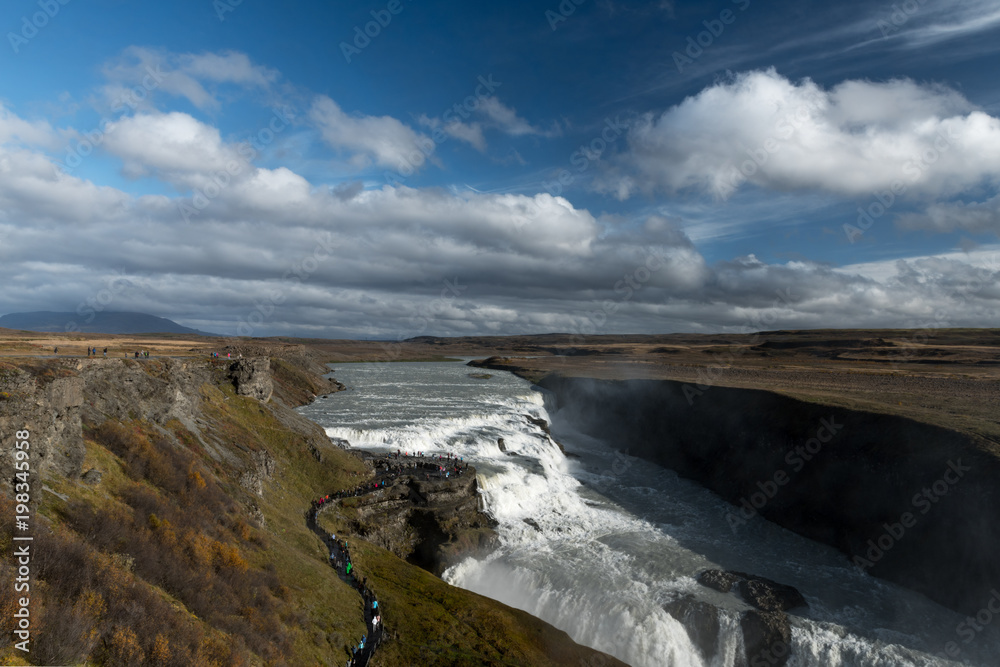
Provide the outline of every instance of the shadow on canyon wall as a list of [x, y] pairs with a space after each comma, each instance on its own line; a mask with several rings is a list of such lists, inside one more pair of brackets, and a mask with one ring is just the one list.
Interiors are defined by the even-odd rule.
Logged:
[[549, 376], [539, 382], [577, 429], [630, 454], [658, 463], [706, 486], [733, 504], [736, 517], [742, 503], [767, 498], [758, 511], [764, 517], [803, 536], [834, 546], [870, 573], [921, 592], [941, 604], [966, 613], [976, 613], [1000, 583], [1000, 463], [977, 439], [960, 433], [898, 417], [809, 403], [766, 391], [715, 387], [699, 392], [684, 383], [655, 380], [610, 381]]

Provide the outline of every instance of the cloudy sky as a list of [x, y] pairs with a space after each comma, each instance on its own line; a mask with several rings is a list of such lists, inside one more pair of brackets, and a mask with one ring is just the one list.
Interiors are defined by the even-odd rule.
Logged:
[[74, 310], [83, 322], [95, 310], [136, 310], [227, 335], [286, 335], [397, 339], [420, 335], [747, 331], [779, 328], [997, 326], [1000, 305], [1000, 0], [829, 2], [566, 0], [505, 2], [180, 0], [168, 4], [119, 0], [7, 0], [0, 11], [5, 43], [0, 51], [0, 312]]

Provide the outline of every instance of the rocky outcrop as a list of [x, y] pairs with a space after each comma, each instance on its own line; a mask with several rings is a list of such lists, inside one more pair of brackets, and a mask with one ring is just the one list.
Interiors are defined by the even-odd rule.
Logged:
[[240, 485], [258, 497], [264, 497], [264, 484], [272, 478], [277, 468], [276, 462], [270, 452], [259, 450], [251, 453], [251, 464], [244, 470], [239, 479]]
[[738, 583], [738, 589], [741, 596], [746, 602], [761, 610], [771, 612], [782, 612], [799, 607], [804, 607], [808, 606], [804, 598], [798, 590], [793, 587], [755, 576], [748, 575]]
[[[43, 478], [53, 474], [75, 479], [79, 477], [86, 451], [81, 433], [81, 418], [84, 401], [82, 380], [76, 376], [72, 365], [62, 364], [35, 374], [3, 363], [0, 367], [0, 433], [12, 440], [16, 431], [25, 430], [29, 432], [29, 458], [33, 473]], [[0, 449], [0, 470], [6, 480], [14, 479], [14, 446]], [[37, 501], [38, 493], [33, 496]]]
[[[266, 451], [241, 451], [214, 434], [201, 413], [202, 388], [220, 381], [210, 365], [201, 360], [182, 360], [167, 358], [145, 360], [101, 359], [57, 359], [19, 366], [0, 364], [0, 431], [7, 433], [25, 429], [30, 431], [32, 469], [43, 479], [55, 475], [72, 479], [80, 478], [86, 452], [83, 436], [84, 423], [99, 424], [108, 419], [123, 421], [141, 419], [161, 429], [165, 435], [172, 438], [170, 422], [174, 420], [182, 424], [212, 458], [244, 470], [238, 481], [253, 495], [260, 496], [264, 485], [275, 473], [276, 463]], [[271, 384], [268, 359], [239, 360], [231, 365], [231, 378], [240, 393], [262, 400], [269, 396]], [[321, 428], [285, 406], [271, 402], [266, 406], [286, 429], [306, 436], [306, 446], [320, 453], [331, 446]], [[0, 451], [0, 470], [8, 480], [12, 478], [13, 464], [11, 448]], [[84, 481], [90, 484], [100, 483], [101, 471], [89, 470]]]
[[228, 372], [238, 395], [249, 396], [266, 403], [270, 399], [273, 393], [273, 383], [270, 368], [270, 359], [266, 357], [259, 357], [251, 359], [239, 359], [231, 365]]
[[800, 607], [808, 607], [807, 602], [798, 590], [791, 586], [779, 583], [766, 578], [741, 572], [715, 570], [709, 569], [699, 574], [697, 581], [705, 586], [724, 593], [729, 593], [736, 589], [745, 602], [764, 611], [785, 611]]
[[495, 547], [495, 521], [479, 510], [479, 496], [474, 467], [470, 468], [460, 476], [447, 479], [422, 479], [420, 474], [403, 476], [379, 491], [343, 501], [345, 516], [351, 521], [351, 532], [438, 576], [448, 567], [470, 553], [483, 553]]
[[745, 662], [741, 664], [737, 660], [737, 667], [753, 667], [763, 664], [775, 667], [784, 667], [791, 654], [791, 629], [787, 616], [780, 612], [764, 612], [752, 610], [743, 614], [740, 623], [744, 641]]
[[[697, 577], [700, 584], [720, 592], [727, 593], [738, 592], [743, 601], [756, 608], [740, 612], [740, 627], [743, 635], [744, 655], [737, 656], [736, 667], [753, 667], [764, 664], [780, 667], [786, 664], [791, 654], [791, 625], [786, 610], [807, 606], [805, 599], [795, 588], [761, 577], [745, 573], [716, 570], [706, 570]], [[710, 663], [718, 652], [719, 619], [720, 610], [710, 603], [698, 600], [691, 595], [686, 596], [664, 605], [664, 609], [684, 625], [690, 638]]]
[[664, 610], [684, 625], [689, 637], [708, 662], [712, 660], [717, 652], [717, 646], [720, 629], [719, 616], [719, 609], [713, 605], [696, 599], [690, 595], [686, 595], [681, 598], [664, 605]]
[[972, 436], [900, 417], [802, 401], [768, 391], [719, 387], [704, 388], [666, 380], [607, 381], [549, 376], [539, 382], [549, 391], [549, 415], [633, 455], [651, 460], [705, 485], [734, 505], [727, 519], [735, 531], [759, 515], [805, 536], [841, 549], [857, 567], [918, 591], [947, 606], [968, 614], [982, 608], [984, 593], [1000, 586], [1000, 532], [992, 528], [1000, 523], [1000, 458], [990, 452], [990, 445]]

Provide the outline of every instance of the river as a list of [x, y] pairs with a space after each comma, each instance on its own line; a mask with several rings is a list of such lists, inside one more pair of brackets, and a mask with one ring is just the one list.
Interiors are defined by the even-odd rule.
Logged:
[[[456, 362], [426, 363], [339, 364], [334, 375], [348, 390], [320, 398], [298, 411], [323, 426], [330, 437], [347, 439], [353, 447], [376, 451], [451, 452], [475, 464], [485, 509], [497, 519], [501, 546], [486, 559], [467, 559], [443, 573], [446, 581], [524, 610], [567, 632], [574, 640], [613, 655], [636, 667], [732, 667], [743, 650], [738, 615], [747, 605], [697, 584], [694, 577], [707, 567], [743, 571], [795, 586], [807, 599], [810, 608], [793, 610], [790, 664], [794, 667], [972, 665], [1000, 664], [1000, 617], [969, 639], [969, 625], [958, 631], [965, 618], [918, 594], [860, 572], [841, 553], [758, 518], [733, 532], [725, 518], [732, 507], [713, 493], [654, 464], [614, 452], [605, 444], [578, 433], [559, 413], [549, 414], [543, 392], [509, 373], [493, 371], [487, 380], [470, 376], [481, 371]], [[721, 630], [714, 659], [707, 660], [690, 641], [684, 627], [662, 608], [685, 593], [721, 607]], [[553, 437], [565, 447], [566, 454], [526, 415], [550, 421]], [[962, 651], [955, 662], [938, 657], [950, 641]], [[496, 443], [503, 437], [506, 453]]]

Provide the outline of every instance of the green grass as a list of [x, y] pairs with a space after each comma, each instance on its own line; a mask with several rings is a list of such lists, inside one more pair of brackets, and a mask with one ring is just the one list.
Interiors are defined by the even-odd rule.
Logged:
[[[386, 665], [457, 666], [508, 665], [520, 667], [524, 665], [584, 665], [595, 656], [592, 650], [576, 645], [568, 635], [530, 615], [474, 593], [450, 585], [422, 569], [402, 561], [389, 552], [367, 542], [348, 539], [358, 573], [366, 578], [385, 610], [383, 618], [387, 632], [399, 637], [384, 643], [377, 656], [378, 662]], [[621, 665], [609, 658], [603, 665]]]

